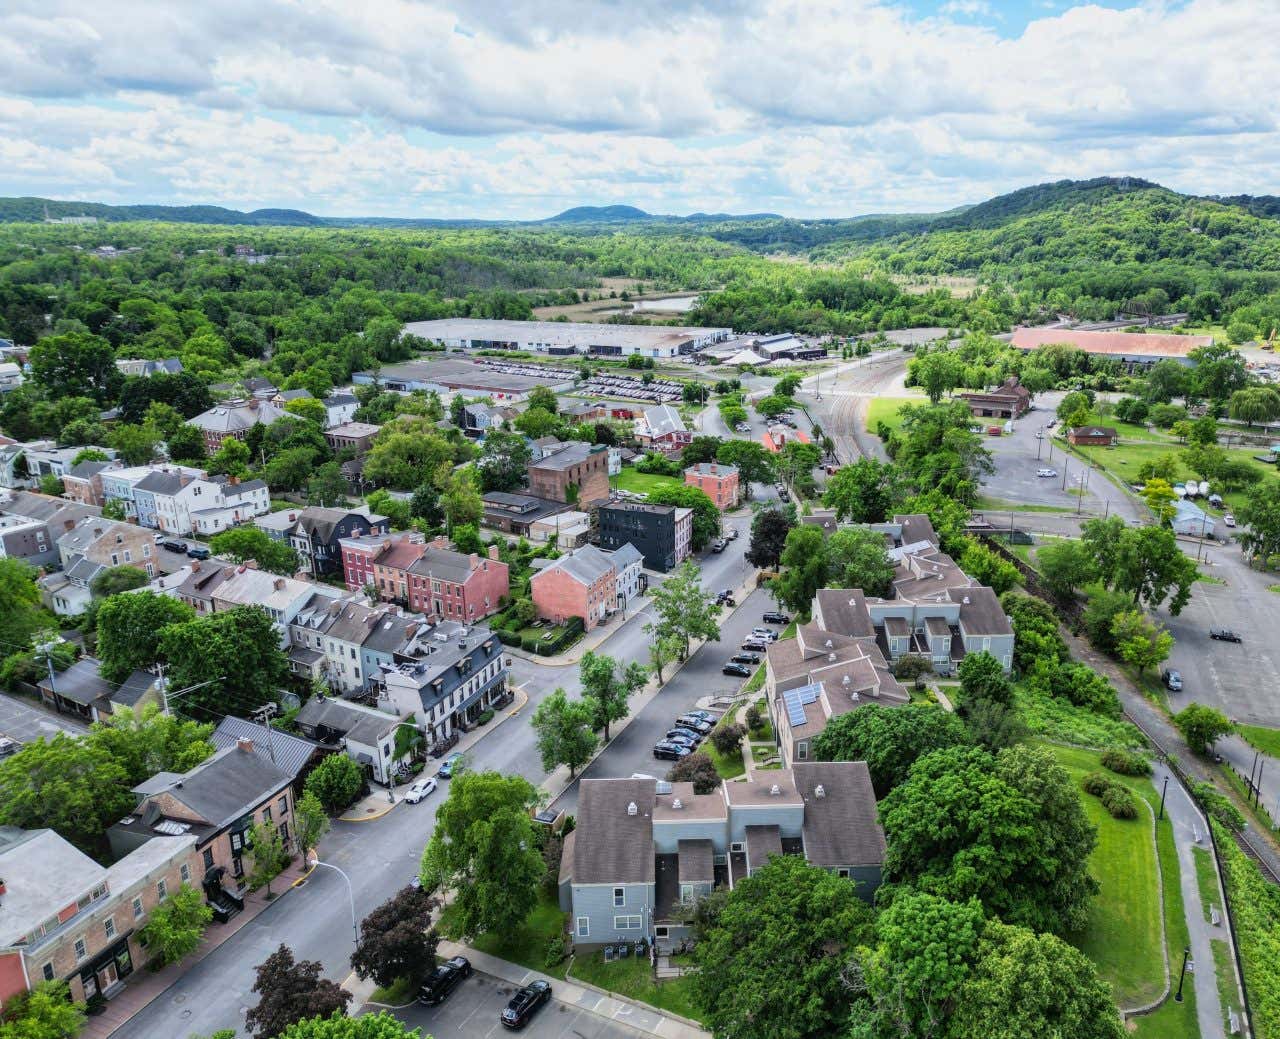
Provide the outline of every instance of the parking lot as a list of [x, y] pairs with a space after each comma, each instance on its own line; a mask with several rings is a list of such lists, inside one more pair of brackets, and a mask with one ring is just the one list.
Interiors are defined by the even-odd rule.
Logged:
[[32, 742], [42, 736], [51, 737], [60, 731], [76, 734], [87, 731], [86, 727], [75, 719], [44, 710], [21, 698], [6, 694], [0, 694], [0, 733], [23, 744]]
[[[478, 973], [465, 981], [440, 1006], [428, 1007], [417, 1005], [395, 1012], [397, 1017], [411, 1027], [420, 1028], [423, 1035], [464, 1039], [484, 1039], [506, 1033], [499, 1020], [499, 1015], [516, 988], [509, 983]], [[637, 1022], [656, 1023], [657, 1016], [635, 1007], [625, 1006], [614, 1021], [598, 1015], [592, 1010], [605, 998], [589, 991], [583, 992], [583, 1005], [572, 1005], [555, 998], [556, 989], [553, 981], [553, 1000], [539, 1009], [520, 1034], [531, 1039], [635, 1039], [649, 1033], [626, 1023], [626, 1016]]]

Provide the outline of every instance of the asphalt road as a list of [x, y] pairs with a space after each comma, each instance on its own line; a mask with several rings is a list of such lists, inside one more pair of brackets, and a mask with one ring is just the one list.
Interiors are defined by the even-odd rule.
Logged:
[[42, 737], [50, 738], [60, 731], [75, 735], [87, 732], [87, 726], [72, 718], [41, 709], [18, 697], [0, 693], [0, 734], [25, 744]]
[[[396, 1016], [411, 1028], [420, 1028], [422, 1033], [440, 1039], [459, 1037], [470, 1039], [485, 1039], [506, 1033], [499, 1020], [499, 1016], [516, 987], [499, 979], [478, 973], [462, 983], [442, 1005], [431, 1007], [417, 1005], [395, 1012]], [[589, 1007], [576, 1006], [556, 999], [554, 982], [552, 1002], [542, 1006], [520, 1034], [530, 1039], [636, 1039], [647, 1033], [592, 1013]], [[600, 997], [588, 994], [594, 1004]]]

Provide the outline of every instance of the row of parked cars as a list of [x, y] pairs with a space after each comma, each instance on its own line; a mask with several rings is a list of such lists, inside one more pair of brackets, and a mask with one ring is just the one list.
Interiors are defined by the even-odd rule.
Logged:
[[[464, 957], [458, 956], [438, 965], [422, 984], [417, 1001], [428, 1006], [435, 1006], [443, 1003], [458, 986], [473, 973], [472, 964]], [[513, 995], [499, 1016], [500, 1024], [509, 1029], [518, 1029], [527, 1024], [537, 1010], [551, 999], [551, 985], [540, 978], [521, 988]]]
[[714, 727], [718, 719], [715, 714], [702, 710], [693, 710], [676, 717], [674, 726], [654, 746], [653, 754], [656, 759], [677, 761], [693, 752]]
[[161, 548], [180, 554], [184, 554], [193, 559], [200, 560], [208, 560], [211, 554], [209, 548], [199, 543], [189, 545], [184, 541], [177, 539], [171, 539], [161, 540], [161, 536], [157, 534], [157, 540]]
[[[772, 628], [762, 625], [754, 627], [741, 646], [741, 652], [732, 656], [722, 669], [723, 674], [738, 677], [748, 677], [751, 673], [751, 668], [761, 663], [761, 655], [769, 644], [776, 641], [780, 637], [780, 633]], [[764, 614], [762, 619], [766, 624], [785, 625], [790, 623], [790, 617], [784, 613], [769, 611]]]

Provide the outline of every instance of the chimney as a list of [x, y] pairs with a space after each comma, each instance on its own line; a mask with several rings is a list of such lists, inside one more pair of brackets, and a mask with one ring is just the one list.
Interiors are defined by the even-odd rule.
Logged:
[[201, 569], [201, 565], [199, 560], [193, 560], [190, 565], [192, 573], [199, 573]]
[[468, 569], [470, 570], [474, 570], [478, 567], [479, 557], [475, 552], [469, 554]]
[[636, 816], [638, 813], [638, 805], [633, 801], [627, 805], [627, 816]]
[[291, 511], [288, 518], [289, 522], [297, 522], [297, 513]]
[[246, 738], [239, 738], [237, 741], [237, 746], [239, 750], [248, 753], [252, 753], [254, 749], [254, 743], [252, 739]]
[[75, 525], [73, 521], [68, 519], [63, 521], [64, 528], [67, 532], [73, 530]]
[[234, 486], [238, 485], [240, 481], [239, 477], [234, 475], [230, 475], [228, 481], [230, 486]]
[[280, 591], [284, 589], [285, 585], [285, 579], [282, 577], [276, 577], [273, 582], [273, 586], [276, 591]]
[[488, 548], [488, 557], [492, 560], [499, 560], [499, 550], [497, 544], [491, 544]]
[[826, 796], [825, 788], [822, 784], [818, 784], [815, 788], [814, 793], [815, 797], [820, 799]]

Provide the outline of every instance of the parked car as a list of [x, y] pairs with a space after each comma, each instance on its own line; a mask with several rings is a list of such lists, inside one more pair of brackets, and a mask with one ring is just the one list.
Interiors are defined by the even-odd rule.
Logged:
[[441, 1004], [455, 988], [472, 973], [472, 966], [466, 958], [458, 956], [451, 959], [437, 966], [421, 985], [417, 1002], [430, 1006]]
[[761, 660], [759, 655], [752, 653], [739, 653], [730, 658], [733, 663], [755, 666], [759, 664]]
[[653, 756], [657, 759], [677, 761], [691, 753], [691, 748], [683, 743], [678, 743], [666, 740], [661, 740], [654, 745]]
[[1238, 633], [1231, 629], [1210, 629], [1210, 635], [1211, 639], [1238, 643], [1242, 643], [1242, 638]]
[[1179, 671], [1175, 669], [1164, 669], [1161, 674], [1161, 678], [1163, 682], [1169, 690], [1176, 692], [1182, 691], [1183, 687], [1183, 682]]
[[546, 981], [539, 979], [517, 991], [501, 1014], [501, 1022], [506, 1028], [513, 1029], [523, 1027], [538, 1009], [551, 998], [551, 985]]
[[751, 673], [751, 669], [742, 664], [730, 662], [725, 664], [722, 669], [722, 673], [729, 676], [744, 677], [749, 677]]
[[758, 627], [754, 627], [751, 633], [751, 638], [758, 638], [767, 642], [773, 642], [779, 640], [780, 634], [776, 631], [770, 628]]
[[1220, 508], [1223, 504], [1223, 500], [1220, 494], [1214, 493], [1209, 496], [1207, 500], [1211, 506]]
[[718, 605], [736, 606], [736, 602], [730, 590], [722, 590], [717, 594], [716, 601]]
[[714, 725], [719, 719], [717, 715], [711, 712], [699, 709], [696, 709], [685, 712], [687, 716], [701, 719]]
[[699, 741], [691, 736], [681, 733], [677, 730], [668, 730], [662, 741], [685, 746], [691, 750], [696, 749]]
[[1037, 431], [1034, 435], [1037, 440], [1044, 440], [1044, 431]]
[[197, 560], [206, 560], [210, 558], [211, 554], [210, 550], [206, 546], [200, 545], [193, 545], [187, 548], [186, 553], [188, 557]]
[[690, 729], [704, 736], [710, 732], [714, 726], [712, 722], [691, 714], [682, 714], [675, 719], [676, 726]]
[[764, 613], [762, 618], [765, 623], [787, 625], [790, 621], [790, 617], [784, 613], [776, 611], [769, 611]]
[[712, 544], [711, 549], [713, 553], [719, 553], [723, 552], [727, 544], [723, 538], [717, 538]]
[[738, 539], [740, 532], [737, 528], [730, 527], [726, 532], [724, 536], [727, 541], [734, 541]]
[[757, 638], [750, 638], [741, 644], [741, 650], [745, 652], [754, 652], [759, 653], [765, 651], [766, 645], [764, 641]]
[[1223, 517], [1223, 522], [1226, 527], [1233, 528], [1236, 526], [1236, 521], [1234, 515], [1230, 513], [1226, 513]]
[[1058, 476], [1057, 471], [1051, 468], [1041, 468], [1037, 470], [1037, 476], [1041, 478], [1053, 478]]
[[463, 762], [463, 756], [461, 752], [455, 752], [447, 757], [441, 765], [437, 772], [437, 777], [444, 779], [452, 778], [461, 769]]
[[161, 547], [167, 550], [181, 554], [186, 554], [188, 546], [182, 540], [169, 539], [161, 542]]
[[695, 727], [685, 726], [678, 723], [667, 734], [668, 738], [674, 739], [678, 737], [683, 737], [698, 743], [704, 738], [705, 734]]
[[19, 742], [8, 737], [0, 736], [0, 759], [9, 756], [17, 752], [22, 747]]
[[430, 777], [417, 780], [408, 790], [404, 796], [405, 800], [412, 804], [418, 803], [437, 789], [437, 779]]

